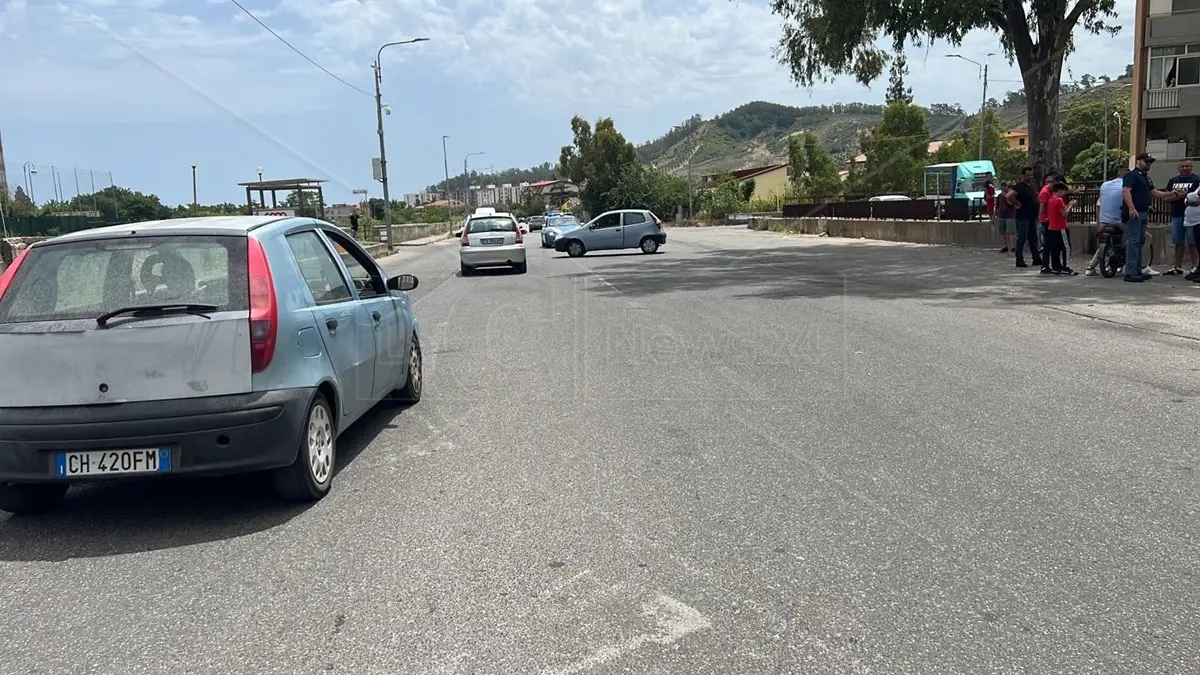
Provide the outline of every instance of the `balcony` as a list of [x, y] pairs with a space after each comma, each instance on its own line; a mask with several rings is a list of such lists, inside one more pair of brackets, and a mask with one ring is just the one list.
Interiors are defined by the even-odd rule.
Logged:
[[1166, 88], [1162, 89], [1151, 89], [1146, 91], [1145, 106], [1145, 111], [1172, 110], [1176, 110], [1180, 107], [1179, 92], [1179, 88]]
[[1200, 12], [1189, 8], [1162, 14], [1151, 14], [1146, 22], [1144, 47], [1152, 47], [1193, 42], [1200, 42]]

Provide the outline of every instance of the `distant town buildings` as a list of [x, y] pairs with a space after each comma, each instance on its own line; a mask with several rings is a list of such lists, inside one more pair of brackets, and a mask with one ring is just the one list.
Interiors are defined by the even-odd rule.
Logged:
[[579, 191], [578, 187], [568, 181], [556, 180], [548, 180], [531, 183], [527, 182], [515, 183], [469, 185], [465, 192], [461, 191], [448, 195], [444, 192], [425, 191], [404, 194], [404, 202], [413, 207], [431, 206], [460, 205], [464, 203], [472, 207], [494, 206], [521, 203], [530, 198], [541, 202], [548, 207], [560, 204], [572, 198], [578, 197]]

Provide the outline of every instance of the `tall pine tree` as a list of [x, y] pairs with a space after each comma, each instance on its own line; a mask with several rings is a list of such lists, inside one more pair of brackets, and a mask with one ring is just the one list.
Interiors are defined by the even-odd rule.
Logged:
[[886, 102], [890, 104], [898, 102], [909, 104], [913, 102], [912, 88], [905, 86], [905, 78], [909, 72], [906, 63], [906, 58], [903, 53], [898, 53], [892, 60], [889, 81], [889, 85], [886, 95]]

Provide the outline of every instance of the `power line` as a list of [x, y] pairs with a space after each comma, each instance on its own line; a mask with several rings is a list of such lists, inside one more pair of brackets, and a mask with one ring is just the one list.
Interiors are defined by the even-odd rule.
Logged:
[[[229, 0], [236, 6], [265, 30], [312, 65], [344, 85], [356, 91], [374, 99], [374, 94], [362, 89], [340, 77], [309, 57], [277, 33], [248, 9], [238, 0]], [[436, 154], [428, 146], [405, 125], [400, 120], [395, 122], [422, 148], [431, 155]]]
[[232, 3], [269, 33], [301, 57], [320, 70], [341, 83], [350, 88], [369, 97], [373, 97], [373, 94], [352, 84], [329, 70], [309, 57], [277, 33], [237, 0], [231, 0]]

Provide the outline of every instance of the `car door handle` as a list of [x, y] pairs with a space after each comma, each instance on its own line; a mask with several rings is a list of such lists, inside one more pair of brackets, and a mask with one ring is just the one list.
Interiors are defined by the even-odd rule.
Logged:
[[372, 313], [372, 317], [374, 321], [374, 322], [379, 323], [381, 320], [381, 314], [377, 311], [373, 311]]
[[327, 318], [326, 323], [327, 329], [332, 332], [337, 330], [339, 323], [336, 318]]

